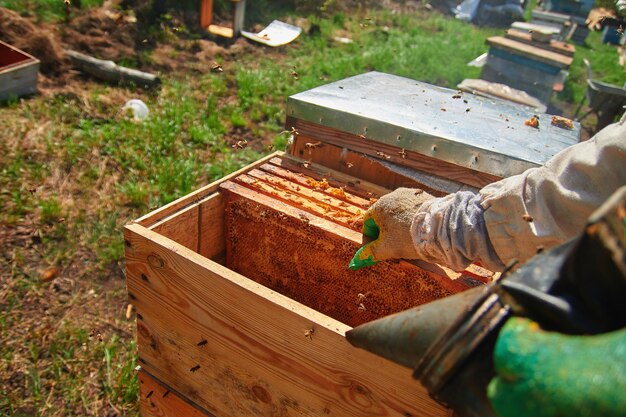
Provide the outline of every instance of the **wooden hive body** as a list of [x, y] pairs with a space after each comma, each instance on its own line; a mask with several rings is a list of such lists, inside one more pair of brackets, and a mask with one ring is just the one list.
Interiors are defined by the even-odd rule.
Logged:
[[[454, 280], [403, 261], [386, 261], [369, 268], [352, 271], [348, 269], [348, 262], [362, 244], [362, 215], [379, 194], [369, 191], [369, 186], [345, 191], [347, 184], [331, 180], [335, 186], [330, 185], [327, 180], [311, 177], [313, 173], [293, 165], [285, 167], [285, 161], [276, 159], [273, 164], [267, 164], [222, 184], [220, 188], [226, 198], [226, 265], [231, 269], [253, 280], [353, 327], [363, 323], [468, 289], [467, 280]], [[355, 193], [370, 194], [371, 200], [366, 200]]]
[[[352, 328], [344, 322], [358, 323], [387, 312], [384, 303], [376, 303], [375, 290], [382, 277], [365, 274], [360, 282], [377, 281], [358, 305], [358, 288], [341, 288], [326, 305], [309, 297], [314, 291], [296, 292], [293, 299], [288, 285], [281, 287], [280, 280], [261, 284], [225, 266], [228, 228], [224, 221], [236, 203], [242, 215], [258, 216], [249, 224], [253, 239], [264, 239], [257, 232], [271, 227], [271, 239], [278, 249], [285, 233], [322, 226], [324, 238], [332, 237], [346, 256], [359, 246], [359, 233], [350, 228], [345, 216], [345, 227], [323, 217], [330, 214], [314, 204], [296, 207], [269, 196], [283, 180], [283, 185], [305, 188], [303, 183], [297, 183], [298, 173], [285, 169], [300, 163], [284, 154], [266, 158], [223, 180], [210, 185], [141, 218], [125, 227], [127, 280], [130, 301], [136, 306], [141, 386], [141, 412], [143, 416], [371, 416], [444, 416], [450, 413], [429, 397], [423, 387], [411, 377], [411, 370], [351, 346], [345, 339], [345, 332]], [[365, 184], [353, 177], [311, 164], [311, 176], [320, 181], [323, 174], [330, 185], [345, 184], [347, 212], [360, 204], [367, 205], [367, 192], [384, 192], [382, 188]], [[432, 297], [452, 292], [467, 286], [471, 272], [454, 281], [442, 280], [444, 273], [421, 271], [422, 275], [431, 279]], [[282, 227], [260, 218], [258, 207], [250, 204], [251, 196], [256, 205], [267, 204], [266, 216], [285, 215], [289, 219]], [[265, 194], [242, 184], [241, 180], [262, 183]], [[400, 270], [414, 271], [420, 268], [395, 263]], [[305, 192], [311, 199], [320, 192], [312, 187]], [[230, 259], [237, 268], [246, 266]]]

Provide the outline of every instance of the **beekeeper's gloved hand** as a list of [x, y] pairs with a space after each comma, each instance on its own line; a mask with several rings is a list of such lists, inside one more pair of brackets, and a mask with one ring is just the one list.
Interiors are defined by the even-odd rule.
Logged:
[[400, 188], [377, 201], [365, 215], [364, 234], [368, 239], [375, 239], [356, 252], [350, 264], [351, 269], [369, 266], [378, 261], [391, 258], [416, 259], [439, 264], [460, 271], [475, 261], [480, 261], [482, 265], [494, 271], [502, 270], [504, 265], [495, 252], [488, 235], [484, 217], [484, 210], [481, 205], [481, 195], [468, 191], [460, 191], [437, 199], [427, 193], [412, 189]]
[[364, 216], [364, 241], [368, 242], [356, 253], [350, 265], [350, 269], [357, 269], [364, 266], [369, 266], [379, 261], [392, 258], [417, 259], [418, 257], [411, 233], [411, 226], [416, 213], [421, 205], [426, 201], [433, 198], [433, 196], [419, 189], [399, 188], [394, 191], [381, 197], [378, 201], [371, 206]]
[[593, 336], [571, 336], [542, 330], [535, 322], [521, 318], [510, 318], [498, 336], [494, 352], [494, 363], [497, 376], [489, 384], [487, 394], [496, 413], [501, 417], [549, 417], [568, 416], [591, 417], [597, 416], [610, 417], [623, 416], [626, 406], [626, 329]]

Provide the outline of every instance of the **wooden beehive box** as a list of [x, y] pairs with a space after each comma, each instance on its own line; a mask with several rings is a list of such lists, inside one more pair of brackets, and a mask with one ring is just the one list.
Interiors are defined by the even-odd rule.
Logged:
[[17, 98], [23, 96], [33, 94], [37, 91], [37, 76], [40, 64], [39, 60], [28, 54], [6, 43], [0, 41], [0, 102], [13, 98]]
[[[130, 301], [136, 307], [141, 385], [141, 412], [143, 416], [443, 416], [451, 413], [429, 397], [423, 387], [411, 377], [411, 370], [349, 345], [344, 336], [351, 326], [412, 305], [443, 297], [489, 279], [489, 272], [474, 266], [459, 274], [437, 265], [390, 262], [359, 273], [349, 284], [344, 266], [361, 242], [357, 212], [366, 210], [370, 199], [399, 186], [414, 186], [440, 196], [458, 190], [475, 190], [488, 183], [542, 163], [559, 150], [578, 141], [575, 134], [518, 133], [499, 139], [505, 128], [503, 111], [518, 128], [527, 115], [513, 107], [498, 107], [469, 96], [465, 103], [453, 97], [453, 92], [373, 72], [290, 98], [286, 127], [295, 133], [289, 155], [280, 153], [267, 157], [217, 182], [200, 189], [125, 226], [127, 284]], [[477, 114], [473, 124], [451, 129], [459, 121], [435, 119], [440, 113], [465, 117], [467, 103]], [[400, 102], [390, 111], [382, 96], [396, 88], [402, 92]], [[371, 101], [355, 105], [354, 96], [363, 101], [368, 94]], [[430, 114], [411, 112], [414, 105]], [[407, 110], [418, 121], [405, 120]], [[320, 268], [326, 260], [331, 269]], [[481, 138], [482, 128], [490, 134]]]
[[[326, 202], [349, 213], [357, 203], [367, 207], [366, 194], [379, 195], [387, 190], [340, 173], [284, 155], [275, 155], [187, 196], [140, 219], [125, 227], [128, 293], [137, 313], [142, 409], [142, 416], [190, 414], [170, 411], [192, 403], [193, 414], [223, 416], [321, 416], [362, 416], [366, 415], [413, 416], [448, 416], [448, 411], [430, 399], [422, 387], [411, 378], [411, 371], [349, 345], [343, 334], [354, 325], [468, 288], [489, 278], [489, 272], [477, 268], [462, 274], [453, 274], [434, 266], [429, 270], [398, 262], [381, 263], [369, 271], [355, 272], [353, 281], [333, 284], [329, 279], [299, 280], [297, 286], [290, 283], [299, 268], [313, 268], [305, 263], [277, 266], [279, 262], [308, 256], [306, 247], [295, 248], [289, 244], [298, 240], [290, 234], [296, 229], [303, 239], [325, 245], [336, 244], [343, 256], [340, 276], [350, 277], [346, 262], [360, 243], [360, 233], [349, 226], [350, 214], [343, 219], [323, 208]], [[310, 197], [307, 204], [292, 205], [272, 195], [286, 191]], [[311, 248], [320, 263], [336, 251]], [[343, 196], [332, 196], [341, 184]], [[229, 245], [239, 245], [241, 249], [227, 251]], [[254, 280], [235, 271], [247, 271]], [[311, 203], [317, 195], [318, 207]], [[332, 184], [329, 189], [318, 184]]]

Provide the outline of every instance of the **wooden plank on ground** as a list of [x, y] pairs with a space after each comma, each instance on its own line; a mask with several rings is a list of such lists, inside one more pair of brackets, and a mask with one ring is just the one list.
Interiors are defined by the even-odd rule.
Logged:
[[125, 226], [127, 276], [129, 293], [138, 313], [138, 341], [141, 366], [152, 375], [212, 414], [237, 417], [278, 415], [286, 417], [305, 416], [355, 416], [376, 415], [393, 417], [412, 416], [437, 417], [451, 414], [428, 396], [423, 387], [411, 377], [411, 370], [351, 346], [344, 336], [349, 327], [254, 282], [138, 224]]

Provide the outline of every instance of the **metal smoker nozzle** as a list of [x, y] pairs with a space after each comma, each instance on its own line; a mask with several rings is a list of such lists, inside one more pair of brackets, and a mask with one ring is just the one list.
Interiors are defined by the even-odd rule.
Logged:
[[369, 351], [392, 361], [410, 368], [415, 369], [425, 354], [458, 317], [462, 316], [468, 309], [485, 290], [481, 286], [442, 299], [382, 318], [359, 326], [346, 333], [346, 338], [352, 345]]
[[476, 288], [358, 326], [345, 334], [351, 344], [415, 370], [413, 376], [421, 382], [433, 398], [456, 411], [462, 417], [490, 417], [495, 415], [487, 399], [484, 389], [494, 374], [490, 354], [499, 329], [509, 316], [509, 307], [501, 302], [494, 284]]

